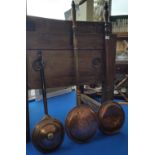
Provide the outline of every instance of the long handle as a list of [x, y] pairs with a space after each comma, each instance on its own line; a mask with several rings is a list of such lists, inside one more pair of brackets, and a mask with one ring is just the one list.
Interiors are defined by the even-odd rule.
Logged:
[[78, 65], [79, 67], [78, 61], [79, 63], [78, 56], [78, 49], [76, 33], [77, 32], [76, 19], [76, 15], [75, 4], [73, 0], [72, 2], [72, 23], [73, 37], [73, 43], [74, 57], [75, 67], [76, 85], [80, 84], [79, 83], [79, 70]]
[[81, 100], [80, 97], [81, 92], [80, 94], [79, 78], [79, 66], [78, 51], [77, 37], [76, 32], [77, 32], [76, 19], [76, 13], [75, 4], [73, 0], [72, 3], [72, 22], [73, 38], [73, 47], [74, 55], [74, 59], [75, 65], [74, 63], [75, 69], [75, 76], [76, 84], [77, 88], [76, 86], [77, 92], [76, 91], [77, 99], [77, 104], [80, 105]]
[[95, 112], [97, 113], [101, 105], [101, 104], [102, 103], [98, 102], [90, 97], [84, 94], [81, 94], [81, 99], [83, 103], [91, 107], [94, 111]]
[[112, 100], [113, 96], [113, 89], [111, 85], [112, 80], [111, 80], [113, 76], [114, 76], [112, 72], [113, 68], [113, 64], [111, 64], [111, 60], [113, 55], [110, 55], [111, 51], [110, 52], [111, 40], [111, 26], [109, 16], [109, 12], [108, 3], [106, 2], [104, 7], [105, 27], [105, 33], [104, 44], [105, 50], [103, 54], [103, 58], [104, 62], [103, 69], [104, 70], [103, 73], [102, 90], [103, 90], [102, 101], [100, 102], [104, 103], [105, 101]]
[[38, 51], [38, 59], [34, 62], [34, 66], [33, 66], [36, 71], [40, 71], [40, 75], [42, 88], [43, 101], [44, 107], [44, 112], [47, 116], [48, 114], [48, 108], [47, 104], [46, 91], [46, 84], [45, 79], [44, 68], [44, 64], [42, 56], [42, 52], [40, 51]]

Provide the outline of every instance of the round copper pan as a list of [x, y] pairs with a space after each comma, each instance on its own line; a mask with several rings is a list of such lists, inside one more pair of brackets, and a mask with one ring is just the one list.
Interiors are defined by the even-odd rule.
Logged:
[[47, 115], [45, 115], [45, 116], [36, 126], [33, 131], [32, 137], [32, 141], [35, 147], [40, 151], [46, 153], [53, 151], [59, 147], [62, 143], [64, 138], [64, 130], [63, 126], [58, 120], [54, 119]]
[[89, 107], [85, 105], [79, 105], [71, 110], [68, 114], [65, 123], [65, 127], [67, 135], [73, 140], [77, 142], [82, 143], [89, 141], [95, 134], [97, 130], [98, 126], [97, 119], [97, 117], [94, 111]]
[[102, 132], [106, 134], [113, 134], [119, 132], [119, 131], [121, 128], [124, 122], [125, 118], [124, 110], [122, 108], [119, 104], [111, 101], [107, 101], [109, 102], [102, 104], [98, 112], [99, 127]]

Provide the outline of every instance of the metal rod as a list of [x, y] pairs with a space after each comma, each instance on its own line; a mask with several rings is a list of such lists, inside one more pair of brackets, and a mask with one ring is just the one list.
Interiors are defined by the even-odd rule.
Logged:
[[81, 101], [80, 97], [81, 91], [80, 93], [79, 82], [79, 65], [78, 52], [78, 48], [77, 37], [76, 33], [77, 33], [76, 16], [76, 12], [75, 5], [74, 1], [72, 1], [72, 23], [73, 39], [73, 45], [74, 57], [75, 75], [76, 85], [77, 93], [76, 91], [77, 99], [77, 104], [80, 105], [80, 101]]
[[128, 101], [128, 97], [119, 90], [117, 90], [120, 95], [127, 101]]
[[89, 106], [96, 112], [98, 112], [99, 109], [101, 105], [101, 103], [84, 94], [81, 94], [81, 99], [83, 103]]
[[[83, 103], [89, 106], [93, 109], [93, 111], [97, 113], [99, 111], [101, 104], [101, 103], [90, 97], [84, 94], [81, 94], [81, 99]], [[115, 103], [122, 104], [127, 104], [127, 102], [117, 102]]]
[[47, 104], [46, 91], [46, 84], [45, 79], [44, 68], [44, 64], [42, 56], [42, 52], [40, 50], [38, 53], [38, 59], [40, 74], [42, 89], [43, 101], [44, 107], [44, 111], [47, 116], [48, 114], [48, 108]]
[[115, 87], [115, 89], [117, 89], [121, 86], [127, 81], [128, 77], [126, 74], [125, 78], [122, 79]]

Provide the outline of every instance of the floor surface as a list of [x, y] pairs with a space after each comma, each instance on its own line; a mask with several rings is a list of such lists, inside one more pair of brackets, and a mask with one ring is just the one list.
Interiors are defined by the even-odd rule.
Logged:
[[[81, 144], [77, 144], [71, 140], [65, 135], [64, 141], [62, 145], [59, 149], [54, 152], [48, 154], [55, 155], [127, 155], [128, 153], [128, 106], [126, 105], [122, 105], [123, 108], [125, 112], [125, 122], [119, 134], [118, 134], [111, 136], [107, 136], [103, 135], [100, 131], [98, 131], [95, 137], [89, 143]], [[49, 114], [58, 119], [63, 123], [64, 123], [67, 113], [76, 105], [75, 102], [75, 93], [73, 90], [73, 92], [59, 96], [48, 99], [48, 102]], [[37, 102], [35, 101], [29, 103], [30, 121], [30, 126], [31, 134], [36, 123], [40, 121], [40, 120], [44, 115], [43, 106], [42, 101]], [[26, 154], [29, 155], [41, 155], [44, 153], [41, 153], [35, 149], [31, 142], [30, 142], [26, 144]]]

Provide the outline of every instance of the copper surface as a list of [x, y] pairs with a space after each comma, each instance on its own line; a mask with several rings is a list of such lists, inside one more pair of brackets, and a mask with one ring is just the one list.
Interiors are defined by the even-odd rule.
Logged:
[[81, 143], [89, 141], [95, 134], [97, 130], [98, 125], [97, 121], [97, 117], [94, 111], [89, 107], [85, 105], [79, 105], [71, 110], [68, 114], [65, 123], [65, 127], [67, 135], [73, 140]]
[[62, 125], [58, 120], [54, 119], [47, 115], [45, 115], [45, 116], [36, 126], [33, 131], [32, 137], [32, 141], [34, 145], [39, 151], [44, 152], [49, 152], [53, 151], [59, 147], [62, 144], [64, 136], [64, 129]]
[[119, 132], [119, 131], [121, 128], [124, 122], [124, 118], [125, 118], [124, 112], [121, 106], [117, 103], [110, 101], [106, 103], [101, 105], [101, 106], [98, 112], [99, 127], [102, 132], [106, 134], [113, 134]]

